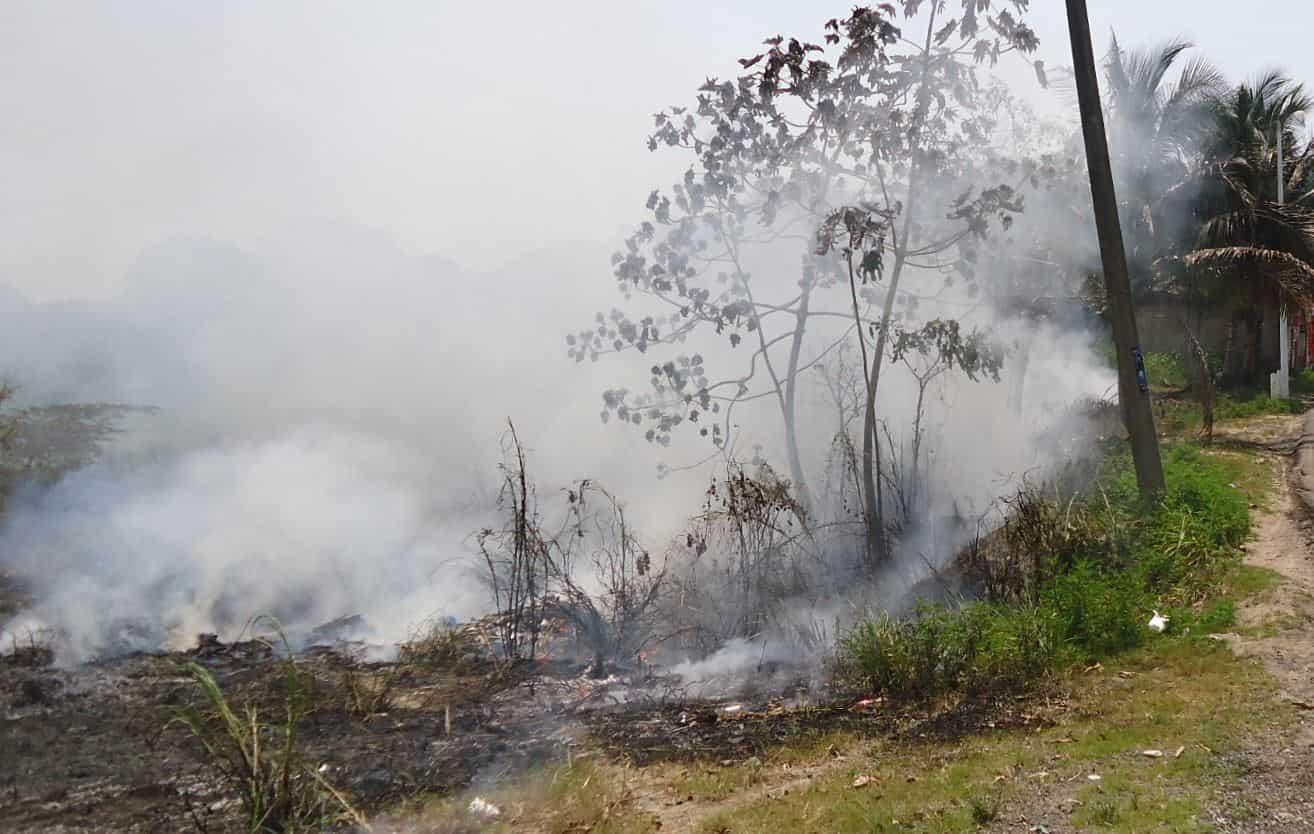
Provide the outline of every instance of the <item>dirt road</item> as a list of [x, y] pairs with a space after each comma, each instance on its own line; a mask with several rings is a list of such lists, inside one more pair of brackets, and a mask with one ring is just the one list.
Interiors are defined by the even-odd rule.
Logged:
[[1277, 462], [1273, 494], [1268, 506], [1255, 513], [1255, 539], [1247, 547], [1246, 563], [1281, 575], [1281, 583], [1244, 604], [1238, 612], [1238, 634], [1227, 636], [1235, 652], [1243, 656], [1259, 658], [1278, 682], [1279, 711], [1296, 714], [1296, 727], [1256, 727], [1252, 744], [1235, 762], [1244, 770], [1245, 796], [1219, 821], [1221, 830], [1239, 832], [1314, 832], [1314, 410], [1305, 416], [1299, 438]]

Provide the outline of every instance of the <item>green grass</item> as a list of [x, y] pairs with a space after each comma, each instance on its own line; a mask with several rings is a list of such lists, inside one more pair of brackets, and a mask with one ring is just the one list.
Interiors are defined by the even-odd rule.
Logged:
[[978, 603], [959, 608], [925, 607], [913, 618], [899, 620], [883, 615], [859, 623], [841, 638], [836, 655], [835, 677], [849, 688], [902, 700], [927, 699], [949, 691], [977, 692], [1017, 687], [1042, 676], [1066, 658], [1068, 651], [1063, 639], [1066, 624], [1060, 621], [1057, 610], [1049, 606]]
[[[815, 780], [805, 789], [770, 802], [745, 803], [702, 822], [702, 834], [762, 834], [779, 831], [873, 832], [916, 831], [964, 834], [977, 831], [993, 808], [1001, 818], [1010, 819], [1010, 805], [1047, 789], [1056, 807], [1066, 798], [1075, 830], [1197, 832], [1212, 831], [1205, 809], [1237, 790], [1241, 774], [1219, 755], [1238, 745], [1250, 726], [1287, 720], [1271, 706], [1272, 683], [1257, 664], [1235, 658], [1226, 648], [1201, 640], [1168, 638], [1122, 657], [1118, 667], [1093, 674], [1075, 673], [1070, 684], [1075, 697], [1074, 710], [1053, 727], [1035, 732], [987, 734], [952, 744], [878, 743], [851, 765]], [[858, 773], [876, 774], [880, 782], [859, 791], [851, 786]], [[1164, 751], [1163, 757], [1152, 759], [1140, 754], [1149, 749]]]
[[1305, 409], [1304, 403], [1296, 398], [1276, 399], [1265, 392], [1257, 391], [1224, 393], [1220, 396], [1216, 408], [1216, 417], [1220, 420], [1239, 419], [1265, 415], [1301, 414]]
[[[1252, 389], [1240, 389], [1219, 393], [1215, 407], [1215, 423], [1273, 415], [1291, 415], [1303, 413], [1306, 407], [1304, 401], [1296, 396], [1290, 399], [1273, 399], [1266, 390]], [[1169, 435], [1181, 435], [1197, 432], [1202, 428], [1203, 420], [1200, 404], [1193, 398], [1160, 398], [1155, 401], [1156, 422], [1160, 431]], [[1294, 388], [1292, 393], [1301, 393]]]
[[1266, 505], [1272, 493], [1275, 481], [1274, 456], [1246, 450], [1211, 448], [1200, 452], [1217, 461], [1230, 478], [1229, 483], [1235, 485], [1236, 489], [1252, 503], [1259, 507]]
[[1236, 567], [1228, 579], [1228, 594], [1236, 598], [1241, 599], [1259, 596], [1275, 589], [1285, 581], [1283, 576], [1276, 571], [1262, 567], [1243, 564]]

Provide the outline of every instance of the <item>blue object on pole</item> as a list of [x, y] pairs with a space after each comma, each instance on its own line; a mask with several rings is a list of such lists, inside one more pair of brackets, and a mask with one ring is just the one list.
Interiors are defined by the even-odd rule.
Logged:
[[1147, 392], [1149, 387], [1148, 382], [1148, 376], [1144, 360], [1144, 355], [1140, 347], [1135, 347], [1134, 352], [1136, 363], [1136, 368], [1137, 380], [1139, 388], [1142, 392]]

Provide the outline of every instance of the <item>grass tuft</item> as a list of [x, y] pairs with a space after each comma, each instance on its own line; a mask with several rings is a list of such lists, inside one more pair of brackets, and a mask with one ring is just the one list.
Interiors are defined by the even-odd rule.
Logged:
[[298, 728], [308, 709], [307, 684], [289, 652], [285, 664], [284, 713], [276, 724], [263, 720], [254, 704], [238, 710], [230, 702], [211, 673], [197, 662], [186, 667], [200, 694], [200, 703], [181, 707], [172, 722], [184, 725], [200, 745], [206, 762], [239, 798], [244, 812], [244, 828], [252, 834], [292, 834], [322, 830], [349, 821], [366, 828], [366, 824], [350, 803], [304, 760], [298, 741]]

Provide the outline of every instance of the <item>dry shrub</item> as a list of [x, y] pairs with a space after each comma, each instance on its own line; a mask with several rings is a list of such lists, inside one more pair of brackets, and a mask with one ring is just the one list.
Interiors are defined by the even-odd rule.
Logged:
[[665, 615], [672, 631], [683, 636], [686, 648], [709, 653], [730, 639], [751, 637], [780, 622], [781, 603], [804, 596], [815, 587], [818, 560], [809, 549], [810, 537], [800, 521], [805, 513], [791, 493], [789, 482], [779, 478], [769, 466], [761, 465], [752, 475], [740, 464], [731, 462], [724, 477], [713, 480], [706, 493], [704, 509], [676, 544], [677, 566], [669, 578], [672, 586]]
[[[626, 662], [638, 656], [657, 638], [654, 629], [655, 610], [665, 589], [666, 569], [664, 560], [654, 558], [627, 518], [626, 509], [614, 495], [590, 481], [583, 481], [567, 492], [572, 522], [554, 544], [554, 593], [551, 609], [570, 623], [593, 655], [592, 672], [597, 676], [604, 675], [608, 661]], [[577, 556], [587, 553], [589, 574], [587, 580], [577, 577]]]
[[503, 656], [508, 662], [533, 661], [537, 655], [541, 621], [548, 592], [551, 562], [549, 538], [542, 531], [535, 487], [528, 475], [526, 456], [513, 424], [508, 420], [508, 430], [504, 440], [504, 462], [501, 466], [502, 484], [498, 501], [505, 517], [502, 527], [484, 529], [477, 536], [478, 547], [484, 560], [498, 620], [498, 634]]
[[664, 588], [665, 562], [654, 558], [628, 520], [624, 505], [611, 493], [586, 478], [563, 492], [565, 505], [546, 522], [539, 508], [535, 484], [529, 476], [525, 451], [511, 425], [504, 440], [503, 486], [499, 496], [502, 525], [481, 531], [477, 537], [495, 607], [495, 622], [502, 655], [512, 667], [521, 661], [534, 661], [542, 648], [542, 630], [552, 617], [570, 623], [592, 656], [594, 674], [601, 675], [609, 662], [628, 660], [638, 655], [652, 640], [653, 611]]
[[412, 638], [398, 645], [398, 660], [401, 664], [430, 670], [455, 668], [466, 663], [472, 654], [477, 654], [468, 635], [444, 620], [434, 619], [422, 625], [412, 633]]
[[397, 664], [367, 664], [352, 661], [342, 672], [341, 681], [342, 689], [345, 694], [345, 705], [349, 713], [360, 720], [389, 711], [393, 706], [397, 688], [406, 673], [405, 667]]
[[977, 535], [961, 556], [969, 575], [981, 584], [985, 599], [993, 601], [1036, 601], [1040, 588], [1055, 577], [1069, 571], [1079, 560], [1112, 553], [1115, 547], [1104, 522], [1086, 504], [1073, 497], [1064, 502], [1047, 496], [1038, 488], [1026, 485], [1004, 503], [1004, 523], [990, 532]]

